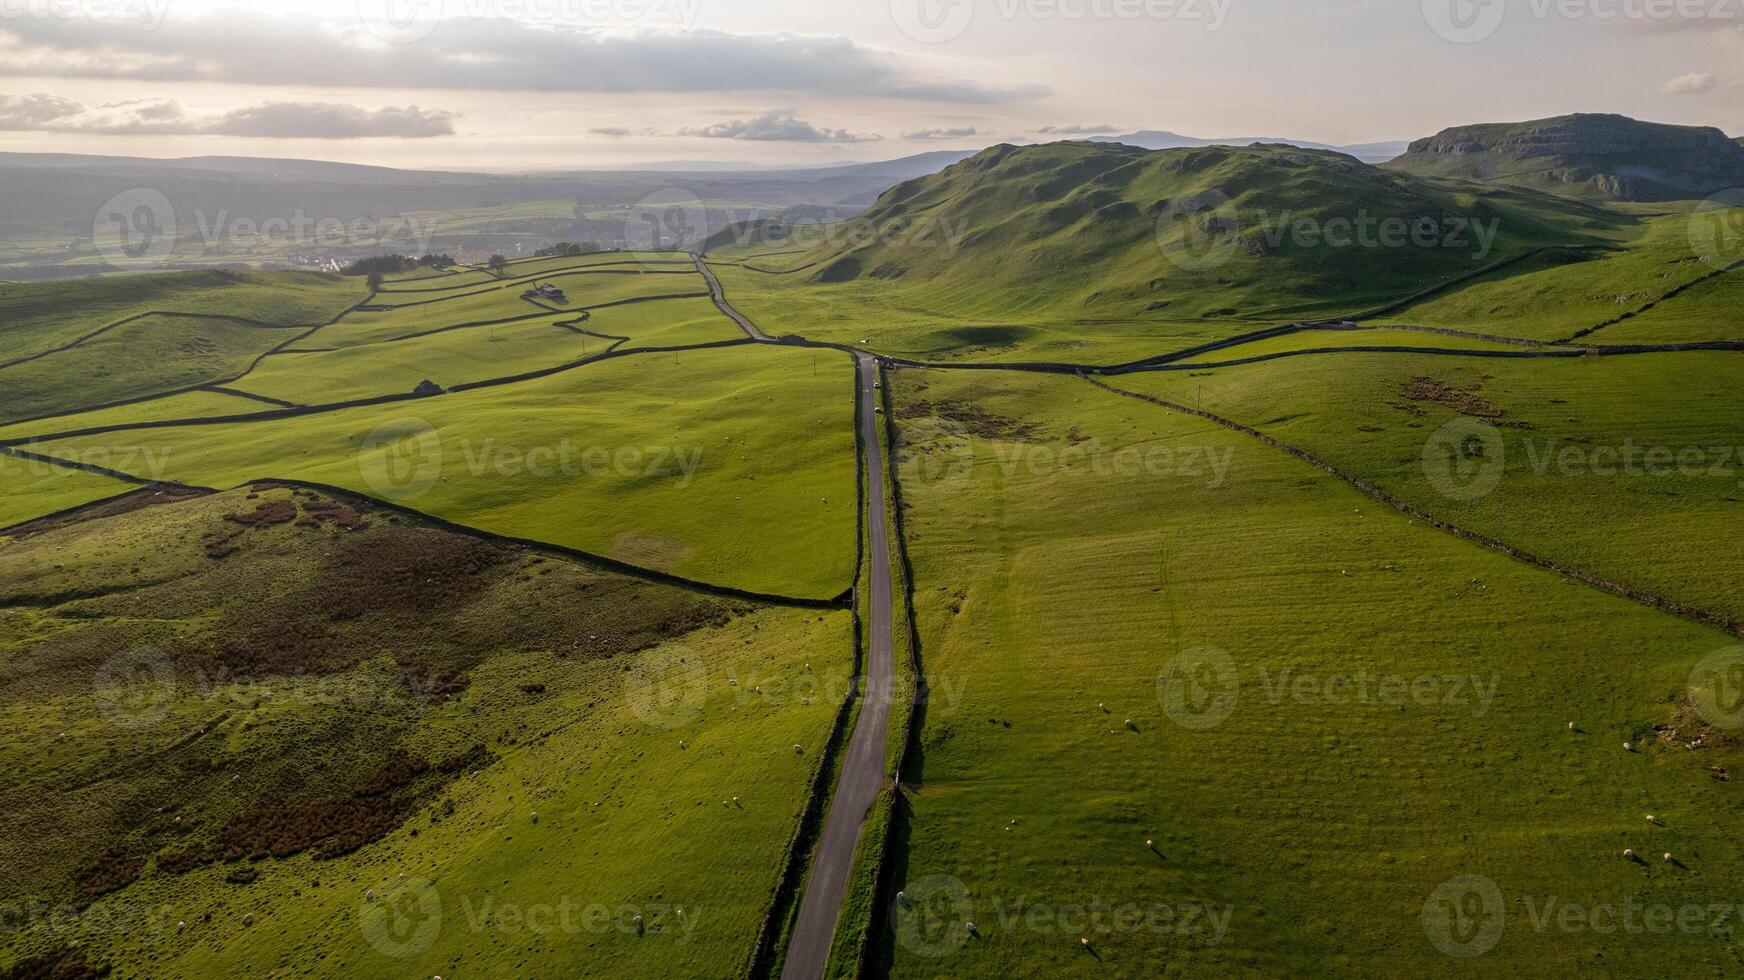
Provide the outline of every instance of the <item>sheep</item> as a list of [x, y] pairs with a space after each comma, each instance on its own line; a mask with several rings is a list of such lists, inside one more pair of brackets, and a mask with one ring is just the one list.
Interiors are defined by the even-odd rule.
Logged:
[[1623, 742], [1623, 748], [1625, 752], [1633, 752], [1634, 750], [1633, 746], [1631, 742]]
[[904, 907], [908, 907], [908, 900], [905, 891], [899, 891], [896, 896], [896, 902]]
[[532, 811], [530, 814], [530, 818], [532, 823], [537, 824], [539, 821], [539, 815], [537, 811]]
[[1668, 863], [1673, 862], [1674, 859], [1672, 854], [1670, 852], [1666, 852], [1662, 854], [1663, 861]]
[[1088, 950], [1090, 946], [1090, 942], [1087, 937], [1080, 940], [1082, 948]]
[[1646, 822], [1651, 824], [1655, 824], [1658, 822], [1654, 814], [1647, 814], [1645, 817]]
[[803, 754], [803, 746], [798, 744], [794, 744], [793, 748], [796, 754]]
[[1570, 721], [1567, 725], [1568, 731], [1574, 731], [1576, 727], [1575, 722]]
[[1153, 839], [1148, 839], [1145, 841], [1145, 845], [1148, 850], [1154, 850], [1155, 847]]
[[1622, 852], [1625, 859], [1633, 860], [1635, 857], [1635, 853], [1632, 848], [1627, 848]]

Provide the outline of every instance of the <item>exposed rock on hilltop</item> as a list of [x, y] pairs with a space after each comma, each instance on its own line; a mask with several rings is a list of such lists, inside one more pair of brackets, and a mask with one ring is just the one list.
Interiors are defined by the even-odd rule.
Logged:
[[1715, 128], [1662, 125], [1609, 114], [1577, 114], [1530, 122], [1456, 127], [1412, 143], [1406, 154], [1386, 167], [1409, 173], [1526, 184], [1567, 193], [1629, 201], [1661, 201], [1700, 198], [1727, 188], [1744, 186], [1744, 144]]

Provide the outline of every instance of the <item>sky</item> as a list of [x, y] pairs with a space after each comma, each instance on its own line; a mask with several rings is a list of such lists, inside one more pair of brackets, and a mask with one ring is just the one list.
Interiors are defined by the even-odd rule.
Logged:
[[156, 157], [227, 155], [311, 158], [404, 167], [528, 171], [704, 160], [776, 166], [887, 159], [913, 153], [1160, 129], [1200, 137], [1272, 137], [1340, 144], [1418, 138], [1452, 125], [1538, 118], [1570, 112], [1618, 112], [1653, 121], [1714, 126], [1744, 136], [1744, 0], [306, 0], [242, 3], [231, 0], [0, 0], [0, 151], [93, 153]]

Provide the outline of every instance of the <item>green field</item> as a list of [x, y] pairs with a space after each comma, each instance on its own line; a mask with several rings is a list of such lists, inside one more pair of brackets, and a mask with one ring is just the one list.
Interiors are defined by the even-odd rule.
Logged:
[[247, 273], [214, 271], [8, 285], [0, 294], [0, 364], [71, 344], [124, 318], [151, 312], [198, 313], [250, 319], [277, 326], [313, 326], [330, 320], [367, 295], [363, 281], [308, 273]]
[[[1733, 789], [1707, 771], [1732, 753], [1691, 753], [1652, 738], [1654, 725], [1688, 725], [1671, 701], [1702, 657], [1736, 639], [1559, 579], [1406, 519], [1303, 463], [1235, 433], [1069, 379], [902, 371], [893, 380], [904, 447], [901, 474], [930, 696], [898, 879], [914, 911], [896, 911], [893, 976], [1443, 974], [1462, 967], [1427, 940], [1421, 909], [1441, 882], [1466, 873], [1495, 879], [1507, 900], [1508, 933], [1476, 967], [1556, 975], [1598, 962], [1619, 975], [1654, 974], [1672, 957], [1700, 972], [1727, 970], [1737, 954], [1727, 939], [1531, 931], [1517, 902], [1724, 902], [1739, 874]], [[1655, 859], [1637, 866], [1619, 856], [1630, 845]], [[1658, 862], [1658, 850], [1676, 851], [1688, 869]]]
[[[642, 566], [740, 589], [816, 598], [835, 597], [852, 581], [854, 465], [848, 359], [840, 355], [762, 347], [621, 357], [531, 382], [384, 406], [349, 409], [278, 421], [141, 430], [42, 443], [38, 451], [77, 459], [141, 448], [163, 464], [162, 477], [203, 486], [229, 487], [267, 477], [303, 479], [385, 496], [420, 511], [484, 530], [586, 550]], [[759, 530], [770, 520], [779, 520], [784, 533], [773, 541]]]
[[706, 289], [700, 277], [692, 272], [685, 274], [623, 274], [583, 273], [552, 277], [549, 281], [568, 291], [566, 303], [541, 300], [536, 304], [521, 297], [526, 287], [494, 287], [482, 292], [458, 291], [460, 295], [433, 301], [427, 299], [383, 310], [359, 310], [300, 343], [293, 349], [312, 350], [396, 340], [456, 327], [533, 318], [556, 311], [578, 311], [663, 297], [706, 296]]
[[251, 322], [225, 318], [154, 314], [138, 318], [71, 348], [0, 369], [5, 388], [0, 397], [0, 421], [9, 422], [54, 415], [230, 380], [245, 373], [266, 352], [295, 340], [301, 332], [298, 328], [261, 326]]
[[[1242, 422], [1359, 475], [1434, 515], [1520, 548], [1744, 622], [1744, 549], [1713, 546], [1714, 531], [1744, 519], [1744, 410], [1733, 395], [1744, 378], [1744, 354], [1697, 352], [1549, 360], [1468, 359], [1404, 354], [1352, 354], [1284, 360], [1201, 372], [1127, 375], [1114, 380], [1116, 387], [1155, 395]], [[1462, 478], [1432, 458], [1448, 432], [1495, 441], [1480, 463], [1494, 475]], [[1340, 379], [1336, 388], [1325, 384], [1329, 369]]]
[[[1703, 261], [1691, 242], [1690, 218], [1682, 213], [1644, 221], [1638, 232], [1613, 251], [1552, 251], [1404, 309], [1384, 314], [1383, 321], [1428, 326], [1449, 327], [1544, 341], [1560, 339], [1644, 307], [1676, 287], [1690, 283], [1716, 271], [1716, 266]], [[1593, 343], [1619, 342], [1608, 329], [1592, 337]], [[1687, 338], [1667, 335], [1652, 341], [1675, 341]]]
[[129, 490], [130, 485], [112, 478], [65, 467], [0, 454], [0, 530], [59, 511], [75, 507]]
[[[324, 404], [382, 394], [407, 393], [428, 380], [445, 389], [464, 384], [503, 378], [572, 363], [604, 352], [622, 337], [624, 346], [638, 348], [730, 341], [744, 336], [704, 298], [651, 301], [604, 309], [577, 323], [573, 315], [448, 331], [425, 337], [384, 341], [317, 352], [289, 352], [269, 357], [232, 387], [246, 392], [306, 404]], [[331, 329], [342, 330], [350, 326], [348, 320]], [[325, 332], [310, 341], [322, 341]]]
[[236, 395], [204, 390], [197, 390], [103, 409], [64, 415], [33, 421], [0, 426], [0, 440], [18, 440], [49, 433], [72, 431], [111, 425], [126, 425], [158, 420], [174, 420], [210, 416], [240, 415], [275, 410], [276, 406]]
[[[789, 678], [802, 685], [810, 664], [844, 664], [851, 653], [847, 616], [730, 604], [434, 531], [315, 497], [276, 490], [221, 495], [72, 526], [15, 542], [0, 552], [0, 587], [30, 604], [0, 613], [1, 703], [10, 727], [0, 805], [15, 833], [0, 850], [8, 899], [54, 909], [82, 906], [83, 921], [122, 924], [78, 935], [76, 945], [91, 963], [169, 975], [272, 972], [310, 963], [351, 976], [538, 973], [632, 977], [698, 973], [743, 962], [767, 906], [835, 705], [749, 692], [747, 680]], [[5, 936], [2, 957], [65, 949], [69, 938], [49, 920]], [[287, 506], [296, 522], [244, 525], [225, 518]], [[288, 628], [323, 642], [288, 646], [275, 638]], [[395, 932], [387, 915], [410, 914], [417, 928]]]

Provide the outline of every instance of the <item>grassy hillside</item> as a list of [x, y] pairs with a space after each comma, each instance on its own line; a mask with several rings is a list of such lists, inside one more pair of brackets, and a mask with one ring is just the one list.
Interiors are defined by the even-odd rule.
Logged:
[[[1246, 437], [1066, 378], [900, 370], [891, 382], [904, 444], [901, 474], [929, 694], [898, 868], [892, 977], [1447, 974], [1465, 969], [1435, 946], [1436, 888], [1462, 874], [1492, 878], [1504, 901], [1500, 943], [1471, 968], [1483, 973], [1725, 973], [1737, 962], [1732, 944], [1703, 936], [1533, 929], [1527, 906], [1726, 903], [1744, 866], [1731, 842], [1740, 830], [1737, 790], [1708, 767], [1737, 767], [1737, 744], [1688, 752], [1680, 740], [1719, 734], [1690, 726], [1680, 702], [1696, 662], [1737, 639], [1573, 584], [1394, 515], [1330, 476]], [[1660, 724], [1678, 730], [1676, 742], [1653, 737]], [[1632, 864], [1625, 847], [1653, 858]]]
[[[1285, 360], [1196, 372], [1131, 375], [1112, 380], [1116, 386], [1195, 406], [1248, 425], [1316, 454], [1445, 520], [1619, 582], [1744, 622], [1744, 549], [1714, 543], [1718, 533], [1744, 518], [1744, 460], [1739, 460], [1744, 411], [1732, 394], [1744, 380], [1744, 356], [1696, 353], [1560, 360], [1503, 360], [1398, 354], [1346, 354]], [[1437, 438], [1461, 429], [1489, 441], [1476, 465], [1501, 468], [1492, 485], [1447, 481]]]
[[228, 380], [244, 374], [264, 353], [298, 338], [298, 328], [261, 326], [251, 322], [217, 317], [150, 314], [127, 323], [71, 348], [0, 369], [0, 422], [36, 418]]
[[[273, 421], [137, 430], [42, 443], [40, 452], [79, 459], [100, 455], [127, 472], [149, 461], [163, 478], [224, 488], [265, 477], [298, 478], [383, 496], [423, 512], [493, 532], [578, 548], [662, 571], [742, 589], [817, 598], [834, 597], [853, 579], [855, 474], [850, 365], [844, 354], [761, 347], [647, 355], [615, 359], [523, 384]], [[783, 529], [774, 539], [765, 532], [772, 521]]]
[[957, 330], [969, 337], [956, 347], [976, 347], [979, 333], [1046, 342], [1048, 329], [1068, 329], [1089, 347], [1127, 324], [1143, 324], [1162, 334], [1185, 322], [1228, 335], [1245, 324], [1345, 315], [1394, 301], [1539, 244], [1605, 241], [1631, 222], [1628, 217], [1524, 192], [1474, 196], [1442, 184], [1385, 172], [1339, 154], [1281, 147], [1213, 148], [1153, 152], [1111, 144], [1058, 143], [1028, 147], [998, 146], [938, 174], [894, 187], [865, 215], [802, 254], [742, 258], [728, 289], [767, 330], [844, 339], [831, 322], [818, 323], [814, 306], [835, 307], [878, 343], [906, 351], [925, 344], [920, 332]]
[[[1715, 256], [1702, 254], [1692, 243], [1690, 215], [1676, 214], [1648, 219], [1613, 248], [1594, 250], [1552, 250], [1381, 317], [1386, 322], [1464, 329], [1546, 341], [1569, 337], [1598, 325], [1642, 310], [1668, 293], [1713, 275], [1726, 265]], [[1656, 330], [1636, 334], [1637, 340], [1666, 342], [1727, 338], [1729, 317], [1717, 310], [1705, 328], [1686, 331]], [[1613, 342], [1616, 336], [1610, 328], [1590, 338], [1597, 343]]]
[[1655, 124], [1609, 114], [1575, 114], [1525, 122], [1455, 127], [1411, 144], [1406, 154], [1384, 165], [1390, 171], [1428, 176], [1444, 176], [1523, 185], [1573, 195], [1612, 200], [1637, 201], [1698, 200], [1710, 194], [1744, 185], [1744, 147], [1716, 128]]
[[[0, 693], [10, 725], [0, 809], [16, 832], [0, 845], [0, 880], [10, 901], [56, 911], [0, 938], [0, 969], [40, 955], [141, 977], [260, 974], [306, 967], [364, 977], [449, 974], [636, 976], [698, 974], [747, 958], [837, 706], [823, 698], [747, 696], [737, 678], [790, 678], [798, 691], [811, 671], [843, 670], [852, 655], [848, 617], [727, 603], [433, 530], [313, 494], [262, 488], [154, 507], [0, 542], [0, 591], [25, 600], [0, 612]], [[81, 922], [118, 925], [65, 932], [74, 908]]]
[[277, 326], [314, 325], [329, 320], [368, 295], [364, 281], [310, 273], [246, 273], [231, 271], [201, 271], [125, 276], [52, 283], [17, 283], [0, 286], [0, 365], [69, 344], [123, 318], [149, 312], [204, 313], [250, 319]]

